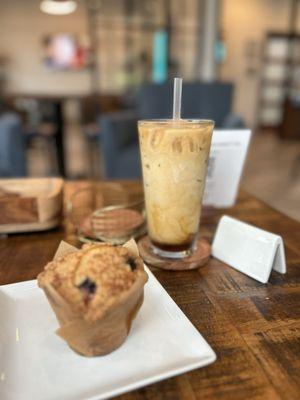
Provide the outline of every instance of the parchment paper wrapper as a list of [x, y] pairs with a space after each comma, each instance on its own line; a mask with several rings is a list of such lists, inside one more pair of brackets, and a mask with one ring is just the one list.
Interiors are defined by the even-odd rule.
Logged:
[[[97, 356], [107, 354], [119, 347], [125, 340], [130, 330], [132, 322], [143, 302], [143, 292], [144, 286], [148, 278], [146, 272], [140, 276], [130, 289], [119, 298], [118, 302], [108, 309], [100, 319], [92, 323], [87, 321], [79, 315], [75, 313], [65, 299], [56, 291], [52, 285], [43, 285], [42, 287], [59, 322], [60, 327], [55, 333], [66, 341], [73, 350], [82, 355], [87, 356]], [[62, 241], [59, 246], [54, 258], [55, 259], [69, 253], [78, 251], [78, 249]], [[138, 247], [133, 239], [123, 245], [135, 254], [138, 255]]]

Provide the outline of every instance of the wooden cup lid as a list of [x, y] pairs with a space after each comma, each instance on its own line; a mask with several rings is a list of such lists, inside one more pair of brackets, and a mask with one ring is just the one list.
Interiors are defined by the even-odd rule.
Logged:
[[101, 237], [103, 236], [108, 238], [123, 237], [138, 229], [144, 222], [144, 217], [140, 212], [133, 209], [120, 208], [118, 209], [112, 209], [103, 211], [101, 210], [94, 212], [91, 217], [93, 231], [96, 237]]
[[108, 207], [104, 209], [97, 210], [93, 213], [82, 220], [79, 229], [80, 234], [79, 239], [82, 241], [99, 241], [109, 242], [115, 244], [122, 244], [131, 238], [129, 237], [137, 237], [145, 233], [145, 219], [142, 212], [128, 208], [118, 208]]

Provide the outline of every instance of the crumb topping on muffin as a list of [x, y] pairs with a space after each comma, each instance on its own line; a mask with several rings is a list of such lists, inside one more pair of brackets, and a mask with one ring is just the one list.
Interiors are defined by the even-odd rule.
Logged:
[[107, 244], [99, 244], [91, 245], [84, 245], [80, 251], [66, 255], [47, 264], [43, 272], [38, 275], [38, 286], [43, 287], [49, 284], [67, 301], [74, 311], [77, 311], [82, 317], [88, 321], [94, 321], [101, 317], [105, 312], [120, 300], [122, 296], [126, 294], [138, 279], [148, 280], [144, 269], [142, 260], [128, 249], [124, 247], [117, 247]]

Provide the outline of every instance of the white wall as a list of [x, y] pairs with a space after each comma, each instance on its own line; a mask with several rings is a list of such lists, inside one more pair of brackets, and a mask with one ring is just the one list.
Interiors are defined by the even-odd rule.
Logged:
[[[279, 31], [284, 32], [288, 29], [291, 0], [223, 0], [222, 4], [221, 21], [221, 27], [223, 28], [225, 41], [227, 48], [227, 56], [226, 61], [220, 68], [220, 78], [227, 80], [232, 80], [235, 84], [235, 92], [234, 111], [242, 115], [249, 126], [254, 126], [256, 122], [257, 105], [259, 90], [260, 74], [262, 58], [263, 41], [265, 36], [268, 31]], [[249, 63], [249, 59], [246, 54], [248, 46], [252, 43], [259, 45], [255, 57], [251, 62], [257, 71], [255, 74], [249, 74], [247, 67]]]
[[8, 75], [7, 90], [10, 92], [36, 94], [75, 95], [87, 93], [90, 89], [90, 77], [88, 71], [56, 72], [47, 71], [42, 64], [42, 46], [41, 41], [44, 36], [50, 33], [64, 32], [68, 32], [80, 35], [87, 35], [87, 30], [85, 12], [82, 1], [79, 1], [79, 6], [75, 13], [68, 16], [52, 16], [42, 13], [39, 9], [40, 0], [1, 0], [0, 9], [0, 55], [8, 58]]

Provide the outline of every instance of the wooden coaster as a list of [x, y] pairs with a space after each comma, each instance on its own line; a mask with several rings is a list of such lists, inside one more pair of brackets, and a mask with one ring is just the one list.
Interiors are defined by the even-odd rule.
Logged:
[[150, 242], [149, 236], [145, 236], [139, 240], [138, 244], [140, 255], [144, 261], [148, 264], [162, 269], [169, 270], [189, 270], [198, 268], [204, 265], [208, 260], [210, 256], [211, 252], [211, 247], [208, 241], [203, 238], [199, 238], [198, 240], [196, 249], [191, 256], [181, 259], [176, 259], [164, 258], [159, 256], [153, 252], [151, 243]]

